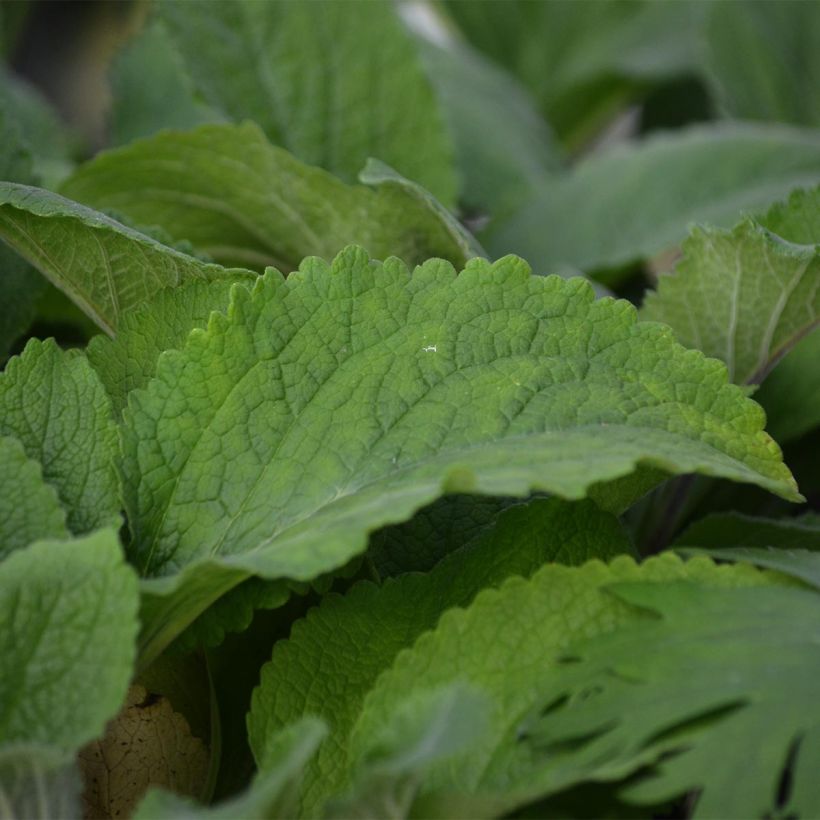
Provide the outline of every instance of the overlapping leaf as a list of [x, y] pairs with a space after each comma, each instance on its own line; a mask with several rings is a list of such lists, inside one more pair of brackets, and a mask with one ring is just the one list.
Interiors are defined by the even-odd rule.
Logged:
[[411, 265], [436, 255], [459, 264], [483, 252], [466, 231], [424, 189], [374, 166], [367, 179], [377, 190], [347, 185], [326, 171], [304, 164], [286, 151], [270, 144], [258, 126], [248, 122], [242, 125], [209, 125], [191, 131], [165, 133], [101, 155], [78, 170], [61, 188], [66, 195], [92, 206], [124, 213], [137, 224], [159, 224], [176, 239], [186, 239], [218, 261], [258, 268], [273, 264], [285, 271], [294, 269], [304, 257], [314, 255], [330, 258], [348, 243], [358, 242], [380, 259], [395, 254]]
[[310, 258], [286, 281], [272, 270], [252, 290], [235, 289], [227, 317], [214, 313], [206, 330], [193, 332], [184, 350], [164, 355], [147, 390], [132, 392], [123, 432], [125, 502], [133, 535], [132, 558], [163, 595], [181, 584], [222, 594], [247, 574], [308, 580], [340, 566], [364, 548], [368, 532], [405, 518], [446, 491], [525, 495], [533, 487], [569, 498], [581, 498], [590, 487], [617, 479], [621, 500], [627, 503], [648, 489], [643, 465], [660, 474], [697, 471], [754, 482], [790, 498], [799, 498], [775, 444], [762, 432], [762, 413], [726, 380], [723, 366], [680, 348], [661, 325], [636, 323], [632, 306], [594, 298], [586, 282], [533, 277], [525, 263], [510, 257], [493, 265], [474, 259], [460, 276], [442, 260], [431, 260], [411, 275], [399, 261], [372, 262], [360, 248], [341, 253], [332, 265]]
[[31, 339], [20, 356], [12, 359], [0, 377], [0, 434], [16, 436], [22, 443], [28, 457], [41, 463], [45, 480], [55, 487], [67, 512], [67, 522], [73, 533], [82, 534], [112, 523], [121, 509], [113, 461], [117, 450], [116, 433], [110, 401], [84, 355], [76, 351], [62, 352], [53, 340], [42, 341]]
[[361, 709], [364, 697], [402, 649], [410, 647], [419, 635], [433, 627], [446, 609], [467, 605], [480, 590], [496, 586], [512, 575], [528, 576], [550, 560], [576, 565], [594, 557], [606, 558], [632, 549], [614, 516], [601, 512], [590, 502], [571, 504], [554, 499], [539, 499], [503, 512], [496, 522], [439, 563], [429, 574], [408, 573], [379, 587], [369, 583], [359, 584], [344, 596], [325, 596], [321, 606], [296, 625], [289, 641], [276, 646], [271, 663], [263, 668], [260, 686], [255, 692], [249, 719], [250, 740], [258, 760], [265, 758], [268, 739], [279, 728], [306, 714], [320, 714], [331, 729], [306, 775], [303, 808], [312, 811], [337, 790], [347, 787], [347, 737]]
[[[123, 312], [148, 300], [157, 290], [194, 278], [213, 279], [225, 275], [224, 269], [170, 248], [103, 214], [44, 190], [28, 186], [2, 182], [0, 186], [0, 237], [62, 290], [105, 331], [113, 333]], [[228, 275], [240, 276], [240, 272], [232, 271]]]

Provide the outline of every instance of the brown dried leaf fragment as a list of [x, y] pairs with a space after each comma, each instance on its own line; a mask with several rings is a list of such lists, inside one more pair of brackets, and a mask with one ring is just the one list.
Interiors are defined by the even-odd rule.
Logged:
[[84, 779], [83, 806], [86, 820], [106, 820], [129, 817], [150, 785], [163, 786], [182, 795], [201, 797], [206, 786], [209, 764], [209, 752], [202, 740], [191, 735], [189, 724], [182, 715], [174, 711], [168, 698], [151, 694], [141, 685], [132, 685], [129, 691], [124, 708], [109, 725], [105, 736], [85, 747], [79, 755], [79, 763]]

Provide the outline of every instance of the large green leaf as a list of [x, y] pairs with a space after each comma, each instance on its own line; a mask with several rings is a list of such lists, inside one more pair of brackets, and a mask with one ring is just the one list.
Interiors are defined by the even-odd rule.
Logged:
[[673, 275], [660, 277], [657, 291], [648, 293], [643, 308], [643, 318], [663, 322], [671, 326], [682, 343], [726, 362], [732, 380], [741, 384], [760, 383], [778, 360], [820, 322], [820, 253], [817, 246], [797, 245], [783, 240], [747, 218], [730, 231], [707, 228], [695, 228], [682, 246], [683, 257]]
[[820, 79], [820, 56], [815, 45], [820, 39], [820, 16], [815, 2], [783, 2], [779, 0], [735, 0], [735, 2], [710, 4], [705, 31], [706, 52], [705, 73], [723, 110], [731, 116], [744, 119], [774, 120], [809, 125], [820, 125], [820, 100], [816, 92]]
[[294, 626], [290, 640], [276, 644], [271, 662], [262, 669], [260, 685], [253, 697], [249, 723], [250, 742], [259, 761], [265, 757], [268, 740], [280, 728], [306, 714], [322, 715], [331, 731], [308, 769], [302, 806], [310, 813], [347, 784], [347, 739], [367, 693], [401, 650], [412, 645], [419, 635], [435, 626], [443, 612], [453, 607], [466, 606], [480, 590], [498, 585], [512, 575], [529, 576], [549, 560], [578, 565], [593, 557], [607, 558], [632, 549], [614, 516], [601, 512], [589, 501], [572, 504], [555, 499], [538, 499], [503, 512], [495, 523], [444, 559], [428, 574], [408, 573], [379, 587], [362, 582], [344, 596], [325, 596], [320, 607]]
[[[619, 624], [655, 622], [650, 613], [625, 602], [608, 591], [616, 582], [643, 581], [657, 589], [659, 598], [674, 587], [673, 581], [689, 581], [696, 589], [713, 587], [723, 596], [733, 587], [751, 586], [757, 595], [768, 578], [750, 567], [718, 567], [703, 557], [686, 563], [668, 553], [638, 566], [629, 558], [618, 558], [608, 566], [596, 560], [576, 569], [548, 564], [529, 580], [511, 579], [499, 589], [484, 591], [465, 609], [446, 612], [434, 631], [424, 634], [411, 649], [400, 654], [389, 671], [381, 674], [366, 700], [350, 738], [350, 755], [354, 767], [376, 733], [403, 700], [417, 692], [461, 681], [482, 691], [492, 701], [487, 730], [481, 741], [429, 776], [424, 789], [429, 795], [440, 791], [482, 796], [507, 803], [506, 811], [584, 779], [581, 768], [549, 768], [555, 755], [541, 750], [533, 731], [546, 710], [545, 722], [562, 689], [553, 684], [569, 644], [589, 636], [611, 633]], [[633, 649], [635, 659], [650, 654], [645, 647]], [[681, 674], [680, 683], [685, 687], [688, 677]], [[662, 654], [657, 648], [651, 654], [658, 658]], [[719, 687], [712, 690], [719, 697]]]
[[0, 559], [38, 539], [68, 537], [65, 510], [61, 507], [59, 498], [54, 488], [43, 480], [42, 467], [39, 463], [28, 458], [21, 442], [14, 437], [0, 436]]
[[431, 256], [441, 256], [459, 265], [482, 250], [444, 209], [400, 177], [385, 179], [384, 174], [373, 173], [377, 191], [346, 184], [325, 171], [302, 163], [286, 151], [271, 145], [254, 123], [237, 125], [212, 125], [185, 132], [165, 132], [117, 150], [103, 153], [80, 169], [62, 186], [66, 195], [97, 208], [117, 210], [139, 224], [159, 224], [176, 239], [186, 239], [221, 263], [256, 266], [275, 265], [287, 271], [296, 268], [303, 257], [314, 255], [330, 258], [349, 242], [358, 242], [379, 258], [396, 255], [411, 265]]
[[[124, 497], [133, 536], [130, 554], [155, 594], [166, 595], [181, 586], [180, 597], [219, 596], [248, 574], [305, 581], [341, 566], [364, 549], [368, 532], [402, 520], [448, 491], [522, 496], [534, 488], [575, 500], [614, 481], [622, 508], [667, 474], [697, 471], [755, 483], [796, 501], [800, 497], [773, 441], [762, 431], [763, 413], [727, 381], [724, 366], [678, 346], [668, 329], [654, 323], [635, 323], [635, 309], [626, 302], [596, 301], [586, 281], [533, 277], [527, 265], [511, 256], [495, 264], [473, 259], [460, 276], [443, 260], [431, 260], [411, 274], [399, 260], [372, 262], [361, 248], [350, 247], [329, 264], [313, 257], [288, 279], [271, 270], [252, 289], [234, 288], [227, 318], [215, 312], [206, 330], [192, 332], [184, 349], [163, 354], [148, 388], [131, 393], [122, 432]], [[175, 602], [160, 627], [172, 631], [180, 614]]]
[[164, 288], [147, 302], [124, 314], [114, 340], [102, 334], [92, 339], [87, 348], [88, 360], [99, 376], [111, 399], [116, 413], [121, 412], [131, 391], [146, 385], [155, 372], [161, 352], [182, 347], [190, 332], [195, 328], [204, 328], [211, 313], [215, 310], [226, 311], [233, 281], [227, 277], [211, 281], [193, 280], [175, 288]]
[[516, 252], [544, 271], [554, 272], [562, 268], [589, 270], [618, 266], [651, 256], [681, 242], [691, 221], [703, 221], [722, 226], [735, 224], [742, 210], [758, 210], [788, 193], [794, 187], [816, 183], [820, 177], [820, 137], [816, 132], [782, 126], [723, 123], [694, 127], [615, 148], [580, 163], [571, 173], [545, 181], [540, 191], [508, 219], [493, 227], [487, 241], [491, 253]]
[[[532, 719], [527, 728], [531, 744], [543, 763], [541, 783], [620, 778], [653, 757], [659, 761], [646, 778], [622, 793], [630, 802], [653, 802], [701, 789], [695, 810], [695, 817], [813, 816], [820, 801], [820, 782], [815, 775], [820, 745], [820, 712], [815, 691], [820, 664], [815, 628], [820, 618], [820, 594], [800, 588], [717, 589], [690, 584], [638, 585], [615, 586], [613, 592], [626, 603], [641, 608], [650, 616], [624, 623], [615, 631], [569, 644], [565, 654], [570, 661], [540, 691], [545, 704], [558, 702], [558, 707]], [[788, 786], [782, 791], [785, 772], [789, 772]]]
[[447, 0], [447, 8], [469, 40], [478, 48], [517, 75], [531, 90], [547, 118], [565, 142], [576, 147], [588, 139], [625, 104], [641, 96], [657, 82], [692, 70], [697, 60], [699, 5], [690, 3], [622, 2], [602, 0], [573, 3], [556, 0]]
[[[194, 278], [211, 279], [225, 275], [225, 270], [168, 247], [105, 215], [48, 191], [24, 185], [0, 182], [0, 237], [62, 290], [105, 331], [113, 334], [122, 313], [150, 298], [158, 289]], [[240, 272], [231, 270], [230, 275], [239, 276]]]
[[42, 341], [31, 339], [21, 355], [10, 360], [0, 379], [0, 434], [15, 436], [21, 441], [28, 456], [42, 464], [44, 479], [56, 489], [67, 513], [67, 524], [74, 533], [81, 534], [113, 523], [117, 518], [121, 507], [114, 465], [117, 448], [117, 435], [110, 402], [98, 378], [84, 355], [76, 351], [62, 351], [53, 340]]
[[456, 183], [452, 159], [453, 149], [432, 89], [417, 54], [415, 43], [398, 18], [394, 6], [386, 0], [350, 0], [344, 3], [322, 0], [306, 3], [263, 3], [250, 0], [215, 0], [199, 7], [194, 15], [188, 2], [164, 0], [158, 9], [181, 53], [195, 83], [206, 101], [235, 120], [253, 119], [271, 139], [303, 160], [352, 181], [368, 157], [375, 157], [395, 167], [401, 174], [420, 183], [449, 207], [455, 199]]
[[123, 559], [115, 531], [105, 529], [76, 541], [41, 541], [10, 555], [0, 565], [0, 620], [3, 624], [0, 675], [0, 745], [19, 743], [46, 744], [71, 755], [83, 745], [103, 733], [106, 722], [116, 714], [125, 696], [134, 663], [138, 598], [137, 579]]

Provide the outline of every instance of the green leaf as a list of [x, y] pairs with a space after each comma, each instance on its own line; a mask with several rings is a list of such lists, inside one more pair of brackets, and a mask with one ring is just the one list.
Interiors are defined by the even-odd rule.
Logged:
[[294, 269], [305, 256], [316, 255], [329, 259], [350, 242], [359, 242], [380, 259], [394, 254], [412, 264], [436, 255], [460, 264], [483, 251], [463, 228], [422, 189], [383, 166], [370, 166], [369, 173], [377, 190], [347, 185], [323, 170], [306, 165], [269, 141], [254, 123], [203, 126], [192, 131], [165, 133], [101, 155], [79, 169], [62, 187], [64, 194], [95, 207], [119, 211], [139, 224], [160, 224], [174, 239], [186, 239], [219, 262], [256, 267], [275, 265], [287, 271]]
[[[610, 635], [617, 626], [652, 621], [650, 614], [609, 593], [610, 586], [616, 582], [643, 581], [657, 588], [659, 597], [674, 586], [668, 582], [689, 580], [695, 588], [715, 587], [724, 596], [734, 586], [751, 586], [756, 595], [770, 579], [751, 567], [717, 567], [706, 558], [685, 563], [669, 553], [638, 566], [628, 557], [617, 558], [608, 566], [596, 560], [576, 569], [550, 563], [528, 580], [512, 578], [499, 589], [482, 592], [468, 608], [445, 613], [435, 630], [422, 636], [410, 650], [400, 653], [389, 671], [382, 673], [368, 696], [350, 738], [350, 755], [354, 765], [400, 702], [418, 691], [443, 686], [459, 680], [482, 691], [493, 702], [487, 716], [489, 727], [482, 741], [431, 774], [424, 786], [425, 793], [448, 792], [478, 796], [506, 803], [505, 812], [583, 779], [581, 768], [549, 770], [553, 754], [540, 752], [532, 731], [546, 709], [545, 721], [562, 689], [553, 683], [571, 642], [601, 633]], [[646, 648], [632, 650], [642, 658], [648, 654]], [[687, 676], [682, 675], [679, 682], [686, 686]]]
[[730, 231], [708, 228], [694, 228], [682, 247], [683, 256], [673, 275], [659, 277], [657, 292], [647, 294], [642, 313], [644, 319], [663, 322], [671, 326], [682, 343], [726, 362], [732, 380], [740, 384], [760, 383], [777, 361], [820, 322], [820, 252], [817, 247], [789, 243], [746, 218]]
[[10, 553], [39, 539], [68, 537], [65, 512], [61, 505], [55, 489], [43, 480], [41, 464], [28, 458], [21, 442], [13, 437], [0, 436], [0, 560]]
[[578, 565], [593, 557], [605, 558], [633, 550], [616, 519], [587, 501], [573, 504], [554, 499], [537, 499], [502, 512], [497, 521], [440, 562], [429, 574], [408, 573], [379, 586], [361, 582], [344, 596], [330, 595], [294, 627], [289, 641], [276, 643], [271, 662], [262, 669], [260, 685], [254, 694], [249, 719], [249, 737], [257, 760], [264, 759], [268, 738], [282, 727], [305, 714], [320, 714], [330, 726], [329, 734], [308, 770], [303, 795], [304, 808], [311, 812], [334, 792], [347, 786], [347, 737], [360, 712], [366, 694], [403, 648], [411, 646], [421, 633], [433, 628], [447, 608], [467, 606], [481, 589], [497, 586], [512, 575], [529, 576], [549, 560]]
[[580, 163], [573, 171], [544, 183], [541, 190], [508, 219], [493, 227], [486, 241], [492, 254], [515, 252], [532, 261], [541, 270], [553, 272], [563, 268], [591, 270], [616, 267], [655, 255], [681, 242], [691, 221], [702, 221], [722, 226], [735, 224], [741, 210], [758, 210], [798, 186], [815, 183], [820, 177], [820, 139], [816, 132], [782, 126], [727, 123], [692, 127], [609, 150]]
[[525, 89], [512, 76], [464, 44], [452, 43], [442, 47], [422, 40], [419, 47], [431, 79], [442, 102], [442, 108], [455, 142], [457, 162], [463, 178], [460, 200], [469, 209], [487, 212], [495, 217], [508, 211], [528, 196], [542, 179], [562, 168], [561, 156], [552, 133]]
[[706, 49], [705, 74], [724, 113], [740, 119], [759, 119], [820, 126], [820, 102], [815, 91], [820, 81], [820, 57], [814, 45], [820, 38], [820, 21], [813, 3], [786, 3], [769, 0], [709, 4], [705, 34]]
[[82, 786], [76, 764], [59, 751], [52, 747], [26, 744], [13, 744], [0, 748], [0, 819], [5, 820], [26, 820], [30, 818], [58, 818], [62, 820], [79, 820], [83, 817], [80, 799]]
[[117, 448], [117, 434], [109, 399], [84, 355], [75, 351], [63, 352], [52, 339], [42, 342], [32, 338], [21, 355], [10, 360], [0, 379], [0, 434], [15, 436], [22, 442], [28, 457], [42, 463], [44, 480], [55, 488], [67, 513], [67, 523], [73, 533], [82, 534], [100, 527], [117, 523], [121, 506], [114, 465]]
[[425, 777], [436, 766], [440, 766], [456, 753], [463, 752], [470, 744], [481, 742], [486, 722], [486, 713], [492, 705], [480, 692], [456, 683], [438, 690], [418, 692], [400, 704], [385, 726], [370, 741], [370, 746], [362, 755], [363, 762], [354, 777], [354, 784], [344, 795], [331, 801], [324, 813], [329, 818], [403, 818], [409, 815]]
[[211, 281], [193, 280], [177, 287], [162, 289], [149, 301], [123, 315], [115, 339], [102, 335], [95, 336], [87, 347], [88, 360], [97, 373], [112, 401], [115, 413], [119, 414], [125, 406], [128, 394], [134, 389], [145, 387], [154, 374], [160, 354], [165, 351], [182, 348], [190, 332], [195, 328], [204, 328], [212, 311], [226, 311], [233, 281], [228, 277]]
[[[225, 275], [224, 268], [209, 264], [165, 246], [103, 214], [44, 190], [2, 181], [0, 185], [0, 237], [63, 291], [104, 330], [113, 335], [122, 313], [149, 299], [158, 290], [193, 278], [212, 279]], [[237, 271], [228, 271], [234, 278], [243, 275]]]
[[209, 807], [197, 805], [191, 800], [161, 789], [151, 789], [133, 815], [136, 820], [234, 820], [239, 817], [245, 820], [264, 820], [293, 817], [294, 796], [305, 765], [315, 752], [325, 733], [324, 725], [316, 719], [306, 718], [281, 731], [272, 745], [271, 756], [265, 769], [258, 774], [245, 792], [225, 802]]
[[103, 732], [106, 722], [115, 715], [124, 699], [133, 668], [137, 622], [138, 591], [135, 573], [124, 563], [115, 531], [109, 529], [72, 541], [40, 541], [7, 557], [0, 565], [0, 620], [4, 624], [0, 676], [0, 745], [18, 743], [48, 744], [70, 754]]
[[191, 16], [189, 3], [165, 0], [158, 9], [182, 55], [198, 90], [209, 104], [235, 120], [252, 119], [260, 125], [270, 139], [306, 162], [326, 169], [351, 182], [368, 157], [377, 157], [424, 187], [449, 207], [455, 200], [456, 180], [452, 164], [453, 150], [432, 89], [417, 54], [414, 40], [402, 25], [392, 4], [383, 0], [353, 0], [349, 2], [263, 3], [241, 0], [212, 1]]
[[110, 116], [111, 145], [122, 145], [164, 129], [190, 128], [207, 122], [218, 122], [224, 117], [197, 99], [182, 58], [166, 30], [155, 18], [115, 56], [110, 72], [112, 102]]
[[519, 77], [533, 93], [546, 117], [564, 142], [575, 148], [595, 134], [625, 104], [644, 95], [656, 83], [688, 72], [697, 62], [699, 5], [683, 3], [544, 2], [537, 3], [526, 0], [448, 0], [445, 5], [471, 43]]
[[[614, 596], [645, 611], [649, 616], [621, 624], [617, 630], [568, 645], [565, 664], [542, 691], [543, 703], [558, 702], [558, 708], [536, 717], [528, 727], [533, 747], [544, 765], [544, 784], [570, 778], [576, 781], [620, 778], [654, 758], [659, 761], [646, 778], [622, 792], [627, 801], [642, 803], [675, 797], [695, 789], [702, 790], [695, 809], [695, 817], [812, 816], [820, 800], [820, 791], [814, 771], [820, 724], [815, 685], [820, 668], [815, 626], [820, 618], [820, 597], [816, 592], [797, 588], [717, 589], [694, 584], [630, 584], [613, 587]], [[791, 785], [781, 810], [779, 794], [785, 771], [791, 769]]]
[[707, 554], [718, 560], [743, 561], [779, 571], [820, 588], [820, 516], [807, 514], [798, 518], [771, 519], [729, 513], [711, 515], [695, 523], [677, 538], [675, 548], [686, 555]]
[[402, 520], [448, 491], [522, 496], [535, 489], [574, 499], [617, 478], [620, 498], [627, 504], [649, 488], [645, 477], [695, 471], [756, 483], [790, 499], [801, 499], [776, 446], [762, 430], [762, 412], [727, 382], [724, 367], [678, 345], [661, 325], [636, 322], [632, 305], [594, 298], [587, 282], [535, 277], [520, 259], [472, 260], [460, 276], [443, 260], [430, 260], [411, 275], [401, 261], [372, 262], [360, 248], [350, 247], [332, 265], [310, 258], [286, 281], [274, 270], [259, 279], [252, 292], [235, 287], [227, 318], [214, 312], [205, 331], [193, 331], [184, 349], [163, 354], [148, 388], [131, 393], [122, 431], [124, 498], [133, 535], [130, 555], [143, 574], [158, 577], [148, 586], [160, 597], [187, 586], [218, 597], [249, 574], [306, 581], [339, 567], [364, 549], [368, 532]]

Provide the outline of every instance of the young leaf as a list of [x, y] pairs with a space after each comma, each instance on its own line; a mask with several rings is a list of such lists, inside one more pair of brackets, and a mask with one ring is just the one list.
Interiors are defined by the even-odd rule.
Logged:
[[[499, 589], [482, 592], [466, 610], [451, 610], [442, 617], [435, 630], [422, 636], [411, 649], [399, 654], [391, 668], [380, 676], [365, 701], [349, 742], [353, 766], [400, 702], [417, 692], [461, 681], [484, 692], [493, 703], [483, 741], [454, 758], [427, 778], [425, 792], [452, 791], [507, 801], [506, 811], [571, 784], [574, 778], [581, 779], [577, 769], [548, 770], [553, 755], [541, 754], [532, 736], [532, 725], [553, 705], [563, 689], [552, 684], [568, 644], [601, 633], [607, 635], [619, 625], [652, 619], [649, 613], [612, 595], [608, 590], [614, 582], [643, 581], [664, 595], [672, 580], [689, 581], [696, 587], [715, 587], [721, 596], [734, 586], [760, 587], [772, 581], [751, 567], [717, 567], [708, 559], [695, 559], [686, 563], [668, 553], [638, 566], [627, 557], [617, 558], [608, 566], [596, 561], [577, 568], [548, 564], [528, 580], [512, 578]], [[632, 650], [644, 657], [647, 649]]]
[[[63, 291], [106, 332], [114, 334], [122, 313], [149, 299], [158, 290], [193, 278], [212, 279], [226, 274], [220, 266], [206, 263], [161, 244], [103, 214], [42, 189], [0, 181], [0, 237]], [[230, 271], [228, 275], [241, 276], [242, 272]]]
[[165, 132], [114, 151], [103, 153], [79, 169], [61, 188], [66, 195], [92, 206], [124, 213], [137, 224], [159, 224], [176, 239], [185, 239], [220, 262], [261, 268], [272, 264], [289, 272], [306, 256], [315, 255], [330, 258], [346, 245], [357, 241], [379, 259], [395, 254], [411, 265], [436, 255], [460, 264], [483, 251], [450, 214], [420, 187], [408, 182], [384, 166], [372, 166], [369, 172], [376, 190], [346, 184], [324, 170], [306, 165], [284, 150], [271, 145], [257, 125], [246, 123], [239, 125], [211, 125], [184, 132]]
[[492, 254], [514, 252], [538, 263], [538, 268], [552, 273], [561, 268], [588, 270], [617, 267], [656, 254], [683, 240], [689, 222], [704, 221], [722, 226], [736, 223], [739, 211], [760, 209], [797, 186], [815, 183], [820, 177], [820, 139], [816, 132], [777, 125], [722, 123], [694, 127], [613, 149], [586, 160], [564, 176], [545, 181], [541, 190], [512, 216], [491, 229], [485, 241]]
[[[820, 618], [820, 596], [814, 591], [793, 588], [723, 589], [680, 583], [619, 585], [612, 588], [614, 595], [651, 616], [622, 623], [615, 631], [570, 643], [565, 654], [571, 659], [540, 692], [546, 704], [561, 699], [559, 707], [534, 720], [528, 727], [532, 745], [543, 765], [544, 784], [569, 777], [576, 781], [620, 778], [646, 761], [648, 756], [663, 757], [645, 779], [621, 792], [628, 801], [649, 802], [675, 797], [695, 789], [702, 790], [695, 809], [696, 817], [760, 817], [781, 814], [810, 817], [820, 798], [820, 786], [814, 772], [820, 732], [820, 714], [815, 693], [820, 667], [815, 628]], [[779, 794], [786, 769], [791, 772], [785, 801]]]
[[325, 730], [323, 724], [315, 718], [305, 718], [280, 732], [271, 748], [271, 755], [264, 770], [259, 773], [245, 792], [229, 800], [211, 807], [199, 806], [190, 800], [160, 789], [152, 789], [138, 807], [134, 816], [135, 820], [234, 820], [239, 817], [245, 820], [270, 820], [274, 818], [290, 818], [294, 816], [294, 799], [303, 770], [324, 736]]
[[133, 536], [131, 556], [144, 575], [165, 576], [152, 586], [157, 594], [169, 594], [180, 584], [206, 589], [235, 585], [245, 574], [308, 580], [342, 565], [364, 548], [368, 532], [403, 519], [447, 491], [523, 495], [535, 488], [573, 499], [615, 478], [625, 503], [646, 492], [645, 468], [658, 480], [661, 475], [697, 471], [756, 483], [793, 500], [800, 497], [774, 443], [762, 431], [762, 413], [735, 387], [726, 384], [724, 367], [678, 345], [661, 325], [636, 322], [632, 305], [594, 299], [588, 283], [531, 276], [526, 263], [511, 257], [494, 264], [474, 259], [460, 276], [442, 260], [432, 260], [410, 274], [397, 259], [373, 263], [359, 247], [341, 252], [332, 265], [310, 258], [286, 281], [273, 270], [260, 279], [252, 292], [235, 287], [227, 318], [215, 312], [205, 331], [193, 331], [184, 350], [164, 354], [147, 389], [131, 393], [122, 431], [124, 495]]
[[193, 280], [177, 287], [160, 290], [151, 300], [124, 314], [115, 339], [100, 334], [92, 339], [87, 348], [88, 360], [99, 376], [112, 402], [115, 414], [119, 415], [126, 404], [128, 394], [133, 390], [145, 386], [155, 373], [157, 362], [162, 351], [182, 348], [191, 330], [205, 327], [212, 311], [227, 311], [230, 290], [235, 281], [226, 277], [212, 281]]
[[614, 516], [599, 511], [591, 501], [572, 504], [555, 499], [537, 499], [502, 512], [494, 527], [487, 528], [463, 547], [447, 556], [428, 574], [408, 573], [379, 587], [361, 582], [344, 596], [329, 595], [294, 628], [289, 641], [276, 644], [271, 662], [262, 669], [260, 685], [254, 694], [248, 722], [251, 745], [258, 761], [265, 758], [267, 742], [280, 728], [306, 714], [320, 714], [329, 725], [329, 734], [307, 771], [302, 805], [309, 813], [336, 791], [349, 786], [347, 740], [365, 697], [383, 671], [389, 668], [399, 651], [412, 645], [418, 636], [434, 627], [446, 609], [467, 605], [480, 590], [499, 585], [508, 577], [519, 574], [527, 577], [549, 560], [577, 564], [594, 557], [607, 558], [632, 549]]
[[14, 437], [0, 436], [0, 561], [12, 552], [40, 539], [68, 537], [64, 511], [54, 488], [43, 480], [42, 467], [39, 463], [28, 458], [21, 442]]
[[14, 436], [22, 442], [28, 457], [42, 463], [44, 480], [56, 489], [67, 513], [67, 522], [72, 533], [81, 534], [115, 523], [121, 507], [114, 464], [117, 447], [117, 435], [110, 402], [97, 377], [84, 355], [76, 351], [63, 352], [53, 340], [42, 341], [31, 339], [19, 357], [14, 357], [0, 376], [0, 434]]
[[0, 671], [0, 745], [17, 743], [48, 744], [70, 755], [99, 735], [123, 702], [134, 665], [138, 599], [137, 580], [132, 570], [124, 563], [115, 531], [103, 530], [75, 541], [41, 541], [11, 554], [0, 565], [0, 622], [4, 623]]
[[674, 275], [660, 277], [657, 292], [648, 293], [642, 312], [645, 319], [663, 322], [671, 326], [682, 343], [726, 362], [732, 380], [740, 384], [760, 383], [779, 359], [820, 322], [820, 252], [816, 246], [796, 245], [783, 240], [746, 218], [730, 231], [695, 227], [683, 245], [683, 258], [678, 264]]
[[195, 84], [207, 102], [236, 121], [250, 118], [259, 124], [272, 141], [283, 146], [305, 162], [324, 168], [351, 182], [368, 157], [376, 157], [396, 168], [401, 174], [420, 183], [448, 207], [455, 201], [456, 181], [452, 163], [453, 150], [432, 89], [418, 57], [414, 41], [399, 20], [391, 2], [358, 0], [350, 2], [261, 3], [250, 0], [215, 0], [191, 15], [188, 3], [166, 0], [158, 10], [183, 56]]

